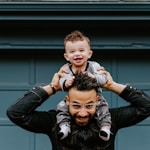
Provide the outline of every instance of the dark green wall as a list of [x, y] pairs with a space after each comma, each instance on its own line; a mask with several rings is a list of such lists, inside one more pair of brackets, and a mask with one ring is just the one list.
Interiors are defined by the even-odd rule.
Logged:
[[[108, 3], [100, 2], [44, 2], [34, 3], [31, 2], [27, 3], [0, 3], [0, 88], [0, 137], [1, 149], [8, 150], [49, 150], [51, 146], [47, 137], [43, 135], [30, 133], [14, 125], [6, 116], [6, 110], [8, 106], [29, 89], [35, 85], [39, 85], [49, 83], [53, 74], [65, 63], [63, 56], [64, 49], [63, 44], [64, 36], [71, 31], [76, 29], [80, 30], [90, 37], [91, 41], [91, 45], [94, 52], [92, 59], [97, 61], [111, 73], [115, 81], [123, 83], [130, 83], [150, 94], [150, 31], [150, 3], [135, 3], [122, 3], [112, 2]], [[149, 118], [138, 124], [132, 127], [121, 130], [116, 139], [116, 150], [134, 150], [149, 149], [150, 145], [149, 143], [150, 135], [149, 127], [150, 123]], [[116, 95], [104, 90], [104, 94], [108, 102], [110, 107], [116, 107], [128, 104]], [[56, 107], [58, 101], [64, 97], [65, 93], [59, 92], [58, 94], [51, 97], [51, 100], [49, 100], [40, 107], [39, 110], [47, 110]]]

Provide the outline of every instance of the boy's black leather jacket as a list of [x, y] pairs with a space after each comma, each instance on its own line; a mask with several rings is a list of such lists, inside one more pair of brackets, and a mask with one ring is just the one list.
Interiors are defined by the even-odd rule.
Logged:
[[72, 130], [71, 134], [65, 139], [60, 141], [58, 135], [59, 129], [56, 124], [56, 110], [51, 110], [47, 112], [36, 111], [35, 109], [50, 97], [41, 87], [36, 87], [28, 92], [22, 97], [18, 99], [16, 103], [9, 107], [7, 111], [7, 114], [11, 121], [12, 121], [19, 126], [29, 131], [37, 133], [43, 133], [48, 135], [51, 141], [53, 150], [114, 150], [114, 142], [116, 134], [119, 129], [133, 125], [141, 121], [146, 118], [150, 115], [150, 97], [140, 90], [135, 89], [128, 85], [127, 86], [120, 95], [123, 99], [130, 103], [130, 105], [122, 107], [110, 109], [111, 116], [112, 120], [111, 135], [110, 140], [106, 142], [101, 140], [98, 135], [98, 128], [94, 119], [87, 128], [83, 128], [77, 127], [72, 121]]

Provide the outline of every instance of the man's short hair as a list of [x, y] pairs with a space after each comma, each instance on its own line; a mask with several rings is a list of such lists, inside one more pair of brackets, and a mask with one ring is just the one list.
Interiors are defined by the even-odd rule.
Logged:
[[75, 78], [73, 83], [71, 87], [70, 88], [72, 88], [72, 87], [78, 89], [76, 90], [85, 91], [89, 91], [95, 89], [96, 91], [96, 93], [99, 87], [98, 83], [97, 83], [96, 79], [89, 76], [88, 73], [76, 72], [75, 74]]

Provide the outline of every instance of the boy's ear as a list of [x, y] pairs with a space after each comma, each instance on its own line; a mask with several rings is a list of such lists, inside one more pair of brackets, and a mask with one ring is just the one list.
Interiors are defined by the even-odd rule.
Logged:
[[64, 53], [64, 57], [68, 62], [69, 60], [67, 53]]
[[89, 58], [88, 56], [89, 60], [92, 56], [93, 54], [93, 51], [91, 50], [89, 50]]

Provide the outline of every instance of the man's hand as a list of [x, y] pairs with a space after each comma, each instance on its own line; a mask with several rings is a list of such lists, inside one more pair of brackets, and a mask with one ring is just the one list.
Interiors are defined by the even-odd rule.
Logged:
[[98, 70], [100, 74], [104, 74], [106, 76], [107, 82], [101, 87], [107, 88], [105, 89], [109, 89], [109, 88], [113, 83], [114, 82], [112, 77], [108, 71], [106, 71], [104, 67], [100, 67]]
[[58, 72], [59, 73], [55, 73], [53, 77], [51, 82], [53, 85], [56, 91], [62, 90], [61, 89], [59, 82], [60, 78], [64, 76], [63, 72], [64, 73], [68, 73], [66, 69], [65, 71], [65, 66], [69, 65], [67, 64], [66, 64], [62, 66]]
[[[53, 85], [53, 87], [55, 91], [56, 92], [60, 90], [61, 90], [61, 88], [59, 82], [60, 78], [63, 77], [64, 74], [62, 73], [67, 73], [67, 71], [63, 68], [68, 64], [65, 64], [65, 65], [61, 67], [59, 71], [53, 75], [52, 82], [51, 80], [51, 85]], [[52, 92], [54, 92], [51, 86], [50, 85], [49, 83], [49, 85], [43, 86], [43, 89], [50, 95], [55, 94]]]
[[109, 72], [106, 71], [104, 67], [100, 67], [98, 70], [100, 74], [105, 74], [106, 78], [107, 78], [107, 82], [103, 85], [103, 88], [107, 88], [106, 89], [116, 93], [119, 94], [121, 93], [126, 86], [126, 85], [121, 84], [119, 83], [115, 83], [117, 82], [113, 81], [113, 79]]
[[103, 73], [106, 77], [107, 81], [102, 87], [107, 88], [112, 85], [110, 84], [113, 84], [113, 80], [112, 77], [108, 71], [106, 71], [104, 67], [99, 67], [101, 68], [97, 68], [99, 69], [97, 70], [101, 76]]

